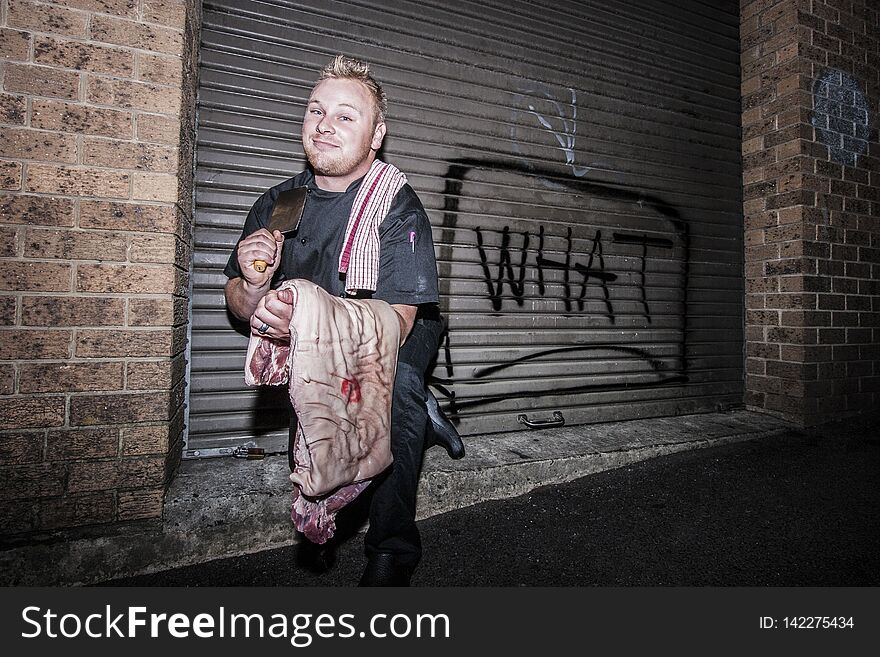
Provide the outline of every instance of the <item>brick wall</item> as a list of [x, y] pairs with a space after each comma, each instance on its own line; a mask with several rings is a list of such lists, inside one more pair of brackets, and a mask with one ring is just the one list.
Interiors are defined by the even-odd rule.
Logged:
[[880, 6], [871, 0], [742, 0], [741, 5], [744, 201], [746, 260], [746, 405], [778, 414], [805, 425], [880, 406], [880, 152], [877, 135], [880, 102]]
[[192, 131], [197, 13], [191, 0], [0, 0], [0, 359], [0, 533], [13, 533], [160, 516], [164, 489], [181, 456], [188, 282], [191, 242]]

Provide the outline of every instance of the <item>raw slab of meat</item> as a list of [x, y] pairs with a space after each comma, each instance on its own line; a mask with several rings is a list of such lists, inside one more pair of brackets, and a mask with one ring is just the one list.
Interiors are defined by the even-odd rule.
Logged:
[[385, 301], [344, 299], [332, 296], [313, 283], [298, 279], [284, 282], [279, 290], [290, 290], [293, 297], [293, 311], [290, 323], [290, 344], [251, 334], [245, 368], [245, 380], [248, 385], [280, 385], [289, 382], [290, 399], [298, 419], [294, 448], [294, 470], [290, 476], [295, 485], [292, 517], [296, 527], [315, 543], [325, 543], [335, 532], [335, 513], [367, 487], [370, 479], [385, 470], [392, 462], [390, 443], [391, 406], [399, 342], [399, 320], [396, 312]]

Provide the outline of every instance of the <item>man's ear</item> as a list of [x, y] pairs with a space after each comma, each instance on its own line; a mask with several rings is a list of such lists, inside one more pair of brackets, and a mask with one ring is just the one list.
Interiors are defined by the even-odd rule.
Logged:
[[371, 148], [376, 151], [380, 150], [386, 131], [386, 126], [384, 122], [379, 122], [376, 126], [374, 130], [374, 134], [371, 143]]

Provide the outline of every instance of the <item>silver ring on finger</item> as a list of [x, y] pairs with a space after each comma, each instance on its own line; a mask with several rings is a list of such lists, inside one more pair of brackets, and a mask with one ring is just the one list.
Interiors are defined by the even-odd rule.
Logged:
[[261, 334], [265, 334], [269, 329], [270, 328], [268, 324], [264, 323], [259, 327], [257, 328], [257, 332]]

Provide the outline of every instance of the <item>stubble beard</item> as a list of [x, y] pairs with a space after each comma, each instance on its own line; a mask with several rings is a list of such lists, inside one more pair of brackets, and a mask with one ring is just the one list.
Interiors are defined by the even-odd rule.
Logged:
[[304, 140], [304, 151], [308, 161], [316, 175], [332, 177], [339, 177], [349, 175], [359, 167], [368, 157], [371, 151], [370, 144], [365, 144], [356, 152], [348, 156], [321, 151], [314, 147], [309, 140]]

